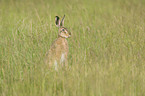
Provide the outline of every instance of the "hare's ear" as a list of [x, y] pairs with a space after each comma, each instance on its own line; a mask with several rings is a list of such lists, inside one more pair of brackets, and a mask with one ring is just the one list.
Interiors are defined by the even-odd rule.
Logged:
[[60, 27], [60, 20], [58, 16], [55, 16], [55, 23], [57, 27]]
[[64, 15], [60, 23], [60, 26], [64, 26], [64, 21], [65, 15]]

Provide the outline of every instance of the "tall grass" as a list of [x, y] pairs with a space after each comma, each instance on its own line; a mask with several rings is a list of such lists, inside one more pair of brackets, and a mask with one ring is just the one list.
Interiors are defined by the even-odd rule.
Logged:
[[[0, 96], [145, 96], [145, 27], [145, 0], [73, 0], [10, 0], [1, 0], [0, 3]], [[58, 30], [55, 26], [54, 19], [55, 15], [62, 16], [66, 14], [65, 25], [72, 33], [72, 37], [68, 39], [69, 45], [69, 62], [70, 70], [60, 70], [57, 72], [53, 70], [48, 70], [47, 66], [43, 64], [44, 57], [53, 41], [57, 38]]]

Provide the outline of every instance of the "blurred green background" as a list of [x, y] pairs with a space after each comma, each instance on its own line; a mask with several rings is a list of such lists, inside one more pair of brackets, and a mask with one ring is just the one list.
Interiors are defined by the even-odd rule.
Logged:
[[[145, 0], [0, 0], [0, 96], [145, 96], [145, 27]], [[65, 14], [66, 16], [64, 26], [69, 29], [72, 34], [72, 37], [68, 39], [69, 45], [69, 55], [68, 59], [70, 68], [69, 70], [60, 70], [57, 72], [53, 70], [48, 70], [48, 67], [44, 63], [44, 58], [53, 41], [57, 38], [58, 30], [55, 25], [55, 16], [57, 15], [61, 17]]]

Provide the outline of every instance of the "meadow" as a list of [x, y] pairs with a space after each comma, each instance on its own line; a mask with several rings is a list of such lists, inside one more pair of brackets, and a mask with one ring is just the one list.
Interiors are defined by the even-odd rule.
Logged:
[[[0, 0], [0, 96], [145, 96], [145, 0]], [[47, 65], [44, 64], [44, 58], [53, 41], [57, 38], [58, 33], [58, 29], [55, 25], [55, 16], [57, 15], [61, 17], [65, 14], [66, 16], [64, 25], [72, 34], [71, 38], [68, 38], [69, 48], [69, 54], [68, 59], [69, 65], [69, 69], [60, 69], [59, 71], [49, 70]]]

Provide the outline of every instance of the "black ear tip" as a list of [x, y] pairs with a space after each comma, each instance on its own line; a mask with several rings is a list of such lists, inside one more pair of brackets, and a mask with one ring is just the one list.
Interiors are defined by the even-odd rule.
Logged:
[[59, 20], [59, 17], [57, 16], [55, 16], [55, 20]]

